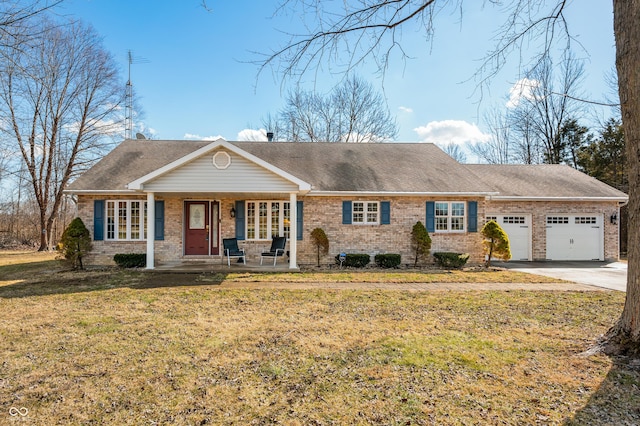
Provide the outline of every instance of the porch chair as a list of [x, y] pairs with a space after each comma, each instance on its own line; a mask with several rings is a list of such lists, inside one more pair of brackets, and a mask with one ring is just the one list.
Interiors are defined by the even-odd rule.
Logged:
[[[238, 240], [235, 238], [226, 238], [222, 240], [223, 244], [223, 251], [224, 255], [227, 259], [228, 266], [230, 267], [230, 259], [232, 258], [241, 259], [246, 266], [246, 258], [244, 249], [240, 249], [238, 246]], [[224, 263], [224, 256], [222, 260]]]
[[277, 258], [284, 255], [285, 251], [286, 241], [286, 237], [274, 237], [270, 248], [268, 252], [262, 252], [261, 256], [260, 265], [262, 265], [263, 259], [266, 257], [273, 257], [273, 266], [276, 267]]

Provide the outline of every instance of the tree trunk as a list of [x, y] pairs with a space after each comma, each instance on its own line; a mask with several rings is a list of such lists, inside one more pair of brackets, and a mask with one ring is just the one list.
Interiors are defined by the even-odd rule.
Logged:
[[40, 212], [40, 245], [38, 249], [38, 251], [47, 251], [48, 249], [47, 231], [45, 230], [47, 229], [46, 224], [45, 214], [44, 212]]
[[640, 0], [614, 0], [614, 29], [616, 44], [616, 61], [623, 125], [628, 159], [629, 179], [629, 202], [628, 209], [629, 215], [628, 230], [629, 234], [628, 261], [628, 276], [626, 298], [623, 312], [618, 322], [609, 332], [610, 342], [619, 347], [617, 352], [640, 352], [640, 192], [639, 188], [640, 182], [640, 74], [639, 70], [640, 58]]

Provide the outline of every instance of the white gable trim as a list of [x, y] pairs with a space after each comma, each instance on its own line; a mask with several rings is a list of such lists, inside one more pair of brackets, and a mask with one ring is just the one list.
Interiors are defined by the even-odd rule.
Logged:
[[144, 190], [144, 184], [154, 179], [188, 163], [201, 156], [221, 147], [240, 156], [298, 186], [299, 191], [303, 193], [307, 192], [311, 189], [311, 185], [290, 174], [255, 156], [229, 143], [221, 137], [210, 144], [203, 147], [160, 168], [127, 184], [128, 190]]

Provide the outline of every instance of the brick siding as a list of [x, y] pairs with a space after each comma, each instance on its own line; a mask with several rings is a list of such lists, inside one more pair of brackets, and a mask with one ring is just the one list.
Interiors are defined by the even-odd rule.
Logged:
[[[511, 202], [487, 201], [463, 197], [454, 199], [415, 197], [348, 197], [300, 197], [304, 204], [303, 223], [303, 240], [298, 241], [298, 263], [303, 266], [316, 264], [316, 249], [310, 241], [310, 232], [317, 227], [323, 228], [328, 237], [330, 245], [328, 254], [321, 257], [321, 264], [333, 264], [335, 256], [340, 253], [367, 253], [372, 257], [380, 253], [400, 253], [404, 264], [412, 264], [414, 259], [410, 242], [410, 236], [413, 225], [418, 221], [426, 222], [426, 201], [478, 201], [478, 231], [483, 224], [486, 211], [497, 213], [532, 213], [533, 259], [544, 259], [546, 250], [546, 215], [560, 213], [600, 213], [604, 215], [605, 234], [604, 243], [606, 260], [618, 260], [618, 234], [617, 225], [611, 225], [608, 219], [617, 209], [616, 204], [611, 202]], [[165, 228], [164, 240], [155, 242], [155, 258], [157, 262], [173, 261], [183, 258], [183, 223], [185, 198], [157, 198], [165, 201]], [[342, 202], [347, 199], [351, 201], [390, 201], [391, 224], [387, 225], [342, 225]], [[481, 263], [483, 258], [480, 232], [447, 233], [431, 233], [432, 245], [431, 252], [452, 251], [470, 254], [470, 263]], [[118, 253], [146, 253], [146, 241], [93, 241], [93, 251], [87, 259], [88, 264], [113, 264], [113, 256]], [[111, 197], [82, 196], [78, 197], [78, 213], [93, 236], [93, 203], [95, 199], [146, 200], [146, 197], [123, 196]], [[231, 218], [229, 213], [236, 199], [217, 199], [220, 203], [220, 239], [235, 236], [235, 219]], [[269, 249], [270, 241], [241, 241], [240, 245], [246, 249], [248, 262], [257, 262], [261, 252]]]

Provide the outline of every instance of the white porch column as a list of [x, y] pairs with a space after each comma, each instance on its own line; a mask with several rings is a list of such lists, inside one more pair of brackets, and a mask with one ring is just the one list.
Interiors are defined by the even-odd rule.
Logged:
[[293, 191], [290, 195], [290, 236], [289, 243], [290, 247], [289, 254], [290, 255], [289, 259], [290, 269], [298, 269], [297, 262], [297, 195]]
[[146, 237], [147, 241], [146, 260], [146, 269], [154, 269], [154, 255], [155, 225], [155, 198], [153, 192], [149, 192], [147, 195], [147, 233]]

